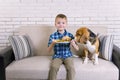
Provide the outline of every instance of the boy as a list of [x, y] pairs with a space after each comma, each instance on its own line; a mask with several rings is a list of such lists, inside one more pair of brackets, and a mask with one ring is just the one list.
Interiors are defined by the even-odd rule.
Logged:
[[[67, 23], [67, 17], [63, 14], [58, 14], [55, 19], [55, 26], [57, 29], [57, 31], [55, 33], [51, 34], [49, 39], [48, 46], [48, 51], [50, 52], [53, 48], [54, 46], [54, 53], [50, 69], [49, 74], [49, 78], [47, 79], [52, 80], [56, 80], [57, 73], [59, 69], [61, 64], [64, 64], [67, 72], [66, 80], [75, 80], [74, 77], [75, 73], [74, 66], [72, 58], [72, 52], [70, 50], [70, 45], [71, 45], [77, 50], [79, 49], [77, 45], [75, 44], [74, 40], [71, 39], [75, 39], [74, 38], [73, 35], [70, 33], [66, 31]], [[72, 40], [69, 42], [71, 43], [57, 43], [58, 38], [59, 39], [66, 40], [68, 37]]]

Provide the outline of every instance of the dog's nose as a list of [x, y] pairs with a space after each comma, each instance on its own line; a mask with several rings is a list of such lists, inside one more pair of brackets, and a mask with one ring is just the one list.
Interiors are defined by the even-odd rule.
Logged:
[[87, 44], [87, 42], [84, 42], [84, 44]]

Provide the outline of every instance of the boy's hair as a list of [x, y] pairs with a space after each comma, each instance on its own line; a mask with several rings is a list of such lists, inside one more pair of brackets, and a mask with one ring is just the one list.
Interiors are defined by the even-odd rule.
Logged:
[[58, 14], [55, 19], [55, 22], [57, 18], [65, 18], [67, 22], [67, 18], [66, 15], [62, 14]]

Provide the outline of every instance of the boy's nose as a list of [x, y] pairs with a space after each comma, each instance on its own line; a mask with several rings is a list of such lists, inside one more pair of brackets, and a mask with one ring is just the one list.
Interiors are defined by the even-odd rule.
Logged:
[[59, 24], [62, 25], [62, 23]]

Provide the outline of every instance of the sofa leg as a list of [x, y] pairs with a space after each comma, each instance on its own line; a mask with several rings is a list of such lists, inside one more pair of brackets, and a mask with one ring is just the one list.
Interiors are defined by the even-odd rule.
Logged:
[[0, 80], [6, 80], [5, 77], [5, 75], [3, 74], [6, 74], [0, 71]]
[[120, 80], [120, 68], [119, 70], [119, 80]]
[[4, 61], [1, 61], [2, 60], [4, 60], [0, 58], [0, 62], [1, 66], [0, 64], [0, 80], [6, 80], [5, 77], [5, 69], [3, 63], [2, 62]]

